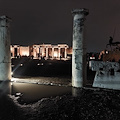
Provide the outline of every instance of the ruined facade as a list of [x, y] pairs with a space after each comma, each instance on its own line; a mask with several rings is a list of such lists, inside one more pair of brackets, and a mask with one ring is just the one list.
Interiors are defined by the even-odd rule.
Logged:
[[52, 59], [57, 58], [55, 59], [60, 59], [64, 58], [65, 59], [69, 58], [68, 54], [72, 54], [71, 49], [73, 48], [68, 48], [70, 47], [66, 44], [50, 45], [52, 44], [40, 44], [38, 45], [25, 46], [15, 45], [11, 45], [11, 56], [12, 58], [25, 56], [29, 56], [33, 58], [34, 59], [41, 59], [43, 58], [48, 59]]
[[20, 56], [18, 57], [23, 56], [29, 56], [30, 55], [29, 50], [29, 46], [23, 46], [15, 45], [11, 45], [11, 57], [14, 58]]

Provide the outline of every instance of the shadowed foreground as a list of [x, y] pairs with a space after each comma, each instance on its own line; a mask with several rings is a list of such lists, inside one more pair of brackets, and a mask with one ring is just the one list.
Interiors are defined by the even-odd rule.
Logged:
[[44, 98], [38, 101], [37, 103], [25, 105], [26, 104], [22, 105], [18, 104], [19, 98], [17, 99], [16, 97], [8, 95], [9, 96], [2, 95], [1, 93], [0, 102], [0, 120], [55, 120], [78, 120], [76, 119], [83, 120], [120, 120], [120, 91], [109, 90], [97, 89], [85, 89], [81, 88], [83, 89], [79, 89], [79, 95], [81, 96], [75, 97], [74, 97], [70, 95], [58, 96], [54, 98]]

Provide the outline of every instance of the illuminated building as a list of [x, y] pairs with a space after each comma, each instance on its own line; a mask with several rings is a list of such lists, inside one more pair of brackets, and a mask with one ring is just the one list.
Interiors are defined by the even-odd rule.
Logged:
[[68, 48], [70, 47], [66, 44], [50, 45], [52, 44], [40, 44], [38, 45], [25, 46], [15, 45], [11, 45], [11, 57], [13, 58], [17, 57], [28, 56], [33, 57], [33, 59], [43, 59], [41, 58], [48, 59], [60, 59], [64, 58], [65, 59], [69, 58], [68, 55], [68, 54], [72, 54], [71, 49], [73, 48]]
[[23, 56], [29, 56], [30, 55], [29, 52], [29, 46], [22, 46], [16, 45], [12, 45], [11, 48], [11, 57], [13, 58]]

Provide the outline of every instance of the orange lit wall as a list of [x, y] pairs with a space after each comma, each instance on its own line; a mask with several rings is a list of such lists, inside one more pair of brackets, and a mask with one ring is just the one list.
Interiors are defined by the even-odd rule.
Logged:
[[23, 56], [29, 56], [29, 47], [20, 47], [20, 55]]

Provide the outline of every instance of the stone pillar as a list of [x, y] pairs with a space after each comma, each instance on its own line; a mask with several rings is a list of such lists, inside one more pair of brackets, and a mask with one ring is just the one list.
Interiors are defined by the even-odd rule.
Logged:
[[40, 47], [40, 57], [42, 57], [42, 47]]
[[34, 58], [36, 58], [36, 46], [34, 49]]
[[4, 16], [0, 16], [0, 81], [11, 80], [11, 59], [10, 44], [10, 19], [8, 17]]
[[44, 57], [44, 53], [45, 53], [44, 47], [42, 47], [42, 57]]
[[52, 47], [52, 58], [54, 58], [54, 47]]
[[65, 46], [65, 55], [64, 55], [66, 59], [67, 57], [67, 48]]
[[20, 47], [17, 47], [17, 56], [21, 55], [20, 54]]
[[48, 58], [48, 48], [46, 48], [46, 58]]
[[72, 11], [72, 13], [74, 17], [73, 32], [73, 46], [72, 61], [72, 86], [75, 87], [83, 87], [84, 83], [85, 85], [86, 75], [86, 50], [84, 40], [84, 26], [85, 16], [88, 15], [88, 10], [86, 9], [76, 9]]
[[12, 51], [13, 57], [15, 57], [14, 52], [14, 46], [12, 47], [13, 51], [12, 49], [13, 53]]
[[60, 47], [58, 47], [58, 58], [60, 58]]

